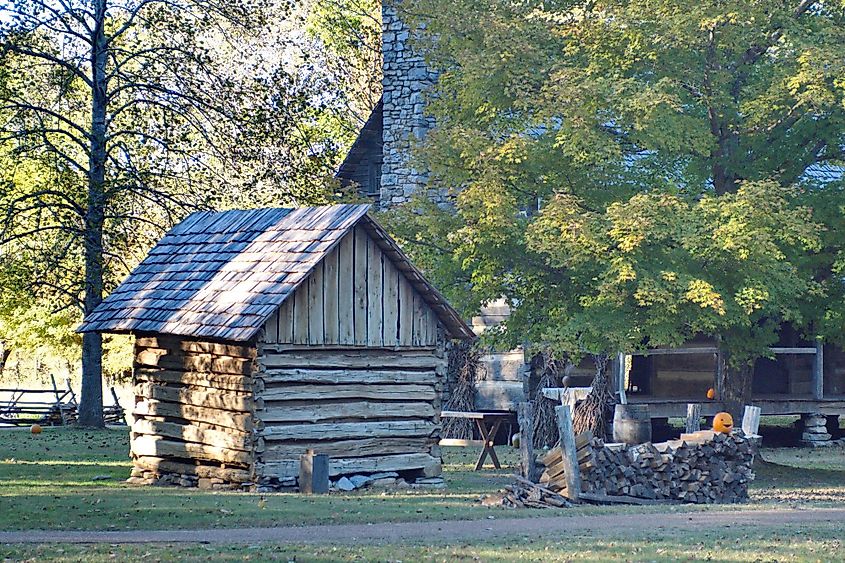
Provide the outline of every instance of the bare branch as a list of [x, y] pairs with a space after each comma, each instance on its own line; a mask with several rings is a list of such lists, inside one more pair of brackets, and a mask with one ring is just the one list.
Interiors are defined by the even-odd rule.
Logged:
[[57, 190], [49, 189], [44, 189], [29, 193], [24, 194], [12, 200], [9, 204], [13, 208], [15, 204], [32, 199], [38, 199], [45, 196], [51, 196], [56, 197], [65, 202], [65, 205], [53, 203], [49, 205], [57, 205], [68, 209], [81, 216], [84, 216], [85, 210], [66, 194]]
[[136, 20], [143, 9], [152, 4], [165, 2], [165, 0], [142, 0], [131, 10], [129, 10], [129, 13], [124, 24], [107, 37], [107, 41], [110, 45], [114, 40], [118, 38], [135, 25]]
[[36, 234], [47, 232], [53, 232], [57, 231], [69, 233], [76, 235], [82, 235], [82, 230], [62, 225], [49, 225], [39, 227], [18, 233], [10, 234], [4, 233], [0, 240], [0, 245], [4, 245], [17, 240], [26, 239]]
[[90, 141], [91, 137], [90, 133], [85, 129], [70, 119], [54, 110], [28, 102], [22, 102], [8, 99], [4, 100], [7, 105], [0, 107], [0, 111], [18, 110], [21, 111], [31, 111], [40, 114], [47, 115], [57, 120], [70, 127], [82, 135], [86, 141]]
[[83, 81], [88, 87], [93, 87], [93, 83], [90, 78], [83, 73], [79, 68], [72, 65], [66, 61], [59, 58], [48, 53], [15, 45], [6, 41], [3, 46], [4, 50], [13, 52], [22, 55], [41, 59], [50, 62], [67, 70]]

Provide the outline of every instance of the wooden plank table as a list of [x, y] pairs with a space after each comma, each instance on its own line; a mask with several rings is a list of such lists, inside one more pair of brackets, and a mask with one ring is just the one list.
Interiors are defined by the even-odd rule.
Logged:
[[502, 423], [512, 420], [514, 414], [503, 412], [493, 412], [441, 411], [441, 418], [462, 418], [474, 420], [481, 436], [481, 440], [442, 440], [441, 445], [466, 445], [478, 443], [483, 446], [475, 467], [476, 472], [481, 469], [488, 455], [496, 469], [502, 469], [494, 449], [494, 439]]

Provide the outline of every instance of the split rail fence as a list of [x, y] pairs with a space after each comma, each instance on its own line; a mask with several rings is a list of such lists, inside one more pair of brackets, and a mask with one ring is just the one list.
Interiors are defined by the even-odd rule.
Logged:
[[[70, 384], [70, 380], [66, 380], [67, 389], [59, 389], [53, 376], [51, 375], [52, 389], [0, 389], [0, 397], [5, 395], [6, 399], [0, 399], [0, 426], [22, 427], [37, 424], [49, 426], [58, 426], [74, 424], [77, 420], [78, 406], [76, 395]], [[125, 424], [124, 410], [120, 404], [115, 390], [111, 386], [110, 391], [115, 404], [104, 406], [104, 417], [106, 424]]]

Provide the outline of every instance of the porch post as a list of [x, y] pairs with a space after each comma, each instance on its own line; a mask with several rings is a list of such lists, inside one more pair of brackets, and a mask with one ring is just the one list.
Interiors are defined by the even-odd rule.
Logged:
[[626, 390], [625, 381], [627, 358], [624, 353], [619, 353], [617, 359], [617, 387], [619, 394], [619, 399], [621, 404], [627, 404]]
[[819, 401], [823, 399], [824, 391], [823, 371], [824, 369], [823, 344], [820, 340], [816, 340], [816, 352], [814, 360], [813, 383], [813, 398]]
[[714, 390], [715, 390], [716, 400], [721, 401], [723, 400], [723, 358], [721, 350], [720, 348], [715, 354], [716, 360], [716, 368]]

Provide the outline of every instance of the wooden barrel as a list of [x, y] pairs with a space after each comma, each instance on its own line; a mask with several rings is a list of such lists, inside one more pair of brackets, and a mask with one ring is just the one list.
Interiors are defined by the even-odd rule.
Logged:
[[617, 404], [615, 408], [613, 424], [613, 437], [615, 442], [621, 442], [630, 445], [635, 445], [651, 441], [651, 421], [648, 405], [640, 404]]

